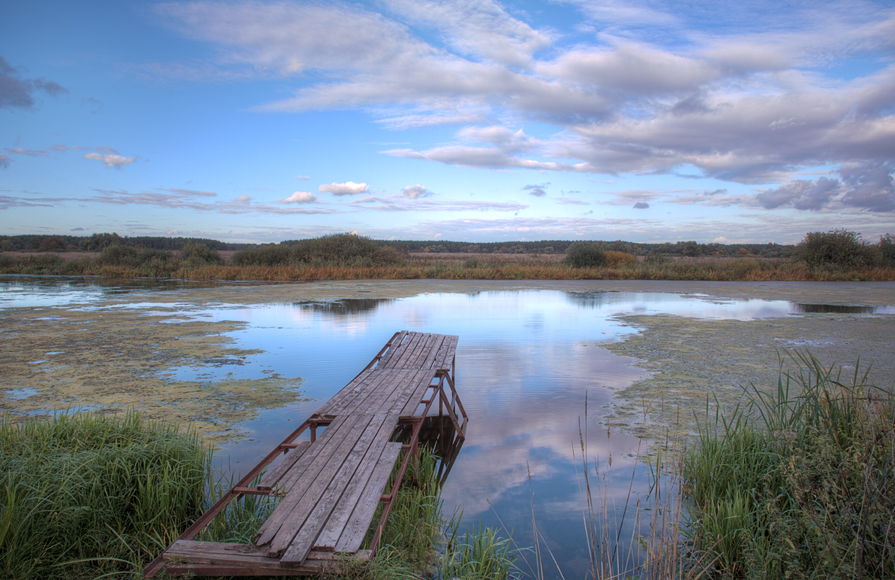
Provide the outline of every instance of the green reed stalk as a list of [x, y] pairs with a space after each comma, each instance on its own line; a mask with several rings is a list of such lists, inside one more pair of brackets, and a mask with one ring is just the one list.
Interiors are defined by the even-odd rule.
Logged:
[[211, 453], [194, 432], [183, 433], [170, 424], [144, 421], [136, 411], [129, 411], [121, 418], [95, 413], [58, 413], [49, 418], [20, 420], [6, 413], [0, 423], [0, 502], [0, 575], [11, 578], [86, 577], [122, 570], [136, 570], [179, 535], [180, 531], [200, 513], [204, 502], [205, 476]]

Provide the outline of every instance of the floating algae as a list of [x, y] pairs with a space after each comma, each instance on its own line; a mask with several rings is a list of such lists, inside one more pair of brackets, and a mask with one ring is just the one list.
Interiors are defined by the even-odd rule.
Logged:
[[220, 441], [239, 435], [232, 425], [256, 418], [258, 410], [282, 406], [299, 400], [300, 378], [285, 378], [275, 374], [256, 379], [214, 378], [217, 372], [209, 372], [200, 380], [176, 380], [176, 370], [183, 367], [216, 369], [245, 364], [248, 357], [262, 351], [236, 348], [233, 339], [223, 335], [243, 327], [243, 323], [198, 320], [184, 315], [182, 309], [109, 309], [18, 308], [3, 311], [3, 331], [0, 335], [0, 366], [4, 371], [0, 384], [0, 409], [18, 413], [37, 414], [58, 409], [84, 408], [120, 411], [130, 406], [138, 407], [148, 418], [161, 418], [190, 423], [209, 439]]
[[611, 352], [643, 360], [637, 365], [653, 372], [650, 377], [618, 392], [609, 414], [603, 420], [608, 424], [660, 442], [666, 437], [678, 441], [695, 434], [696, 417], [705, 417], [708, 402], [712, 413], [716, 402], [726, 411], [746, 401], [746, 390], [754, 387], [765, 392], [776, 388], [782, 361], [784, 373], [796, 366], [786, 351], [810, 351], [827, 366], [838, 364], [845, 369], [843, 379], [850, 380], [849, 371], [861, 357], [863, 371], [867, 366], [866, 361], [874, 361], [869, 377], [870, 383], [891, 389], [895, 363], [890, 353], [892, 334], [892, 316], [828, 315], [800, 315], [760, 320], [709, 320], [669, 316], [623, 316], [618, 318], [643, 331], [606, 346]]

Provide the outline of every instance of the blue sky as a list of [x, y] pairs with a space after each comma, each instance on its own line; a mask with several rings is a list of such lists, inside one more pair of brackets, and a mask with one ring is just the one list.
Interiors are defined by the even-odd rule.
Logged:
[[895, 7], [892, 2], [756, 1], [563, 0], [555, 2], [399, 0], [364, 2], [51, 2], [37, 1], [0, 4], [0, 233], [162, 235], [205, 237], [236, 242], [269, 242], [353, 231], [376, 238], [481, 241], [561, 239], [796, 243], [808, 232], [847, 228], [872, 241], [895, 228]]

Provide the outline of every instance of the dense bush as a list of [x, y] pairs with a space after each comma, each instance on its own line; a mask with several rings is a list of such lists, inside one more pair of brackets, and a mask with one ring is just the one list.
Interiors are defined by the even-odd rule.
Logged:
[[222, 264], [223, 260], [219, 253], [215, 250], [211, 249], [205, 244], [196, 242], [187, 242], [183, 247], [181, 251], [181, 259], [187, 262], [191, 265], [218, 264]]
[[243, 266], [280, 266], [304, 264], [318, 266], [347, 266], [360, 267], [401, 264], [406, 260], [405, 253], [391, 246], [384, 246], [367, 237], [350, 234], [337, 234], [310, 239], [284, 242], [278, 245], [267, 245], [256, 248], [247, 248], [236, 253], [233, 258], [233, 264]]
[[387, 265], [401, 263], [404, 259], [403, 254], [391, 246], [381, 246], [368, 237], [349, 234], [337, 234], [311, 239], [301, 240], [297, 242], [292, 242], [294, 254], [299, 263], [322, 265], [356, 266]]
[[880, 237], [879, 247], [880, 257], [884, 265], [890, 267], [895, 267], [895, 236], [888, 233]]
[[289, 247], [282, 244], [279, 245], [270, 244], [257, 247], [246, 248], [235, 253], [232, 258], [232, 264], [239, 266], [285, 266], [293, 263], [293, 258]]
[[825, 232], [811, 232], [806, 235], [803, 241], [797, 245], [794, 255], [797, 260], [803, 261], [810, 267], [830, 266], [855, 269], [875, 266], [879, 259], [879, 249], [864, 242], [859, 233], [842, 229]]
[[620, 267], [636, 265], [638, 261], [635, 255], [623, 252], [611, 250], [605, 251], [606, 261], [606, 265], [609, 267]]
[[607, 261], [606, 253], [594, 243], [590, 242], [574, 242], [567, 250], [565, 259], [562, 261], [566, 264], [574, 268], [601, 267], [605, 265]]

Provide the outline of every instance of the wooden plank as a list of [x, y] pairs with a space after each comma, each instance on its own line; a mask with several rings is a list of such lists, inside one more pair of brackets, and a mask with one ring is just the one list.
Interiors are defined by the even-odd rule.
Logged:
[[353, 552], [359, 549], [367, 532], [385, 486], [401, 450], [402, 443], [388, 443], [371, 475], [371, 482], [377, 483], [368, 485], [357, 503], [357, 507], [352, 514], [335, 548], [336, 552]]
[[423, 333], [414, 350], [403, 359], [403, 368], [416, 369], [420, 369], [424, 358], [433, 341], [433, 335], [430, 333]]
[[300, 441], [297, 447], [288, 451], [282, 461], [272, 470], [266, 473], [262, 478], [258, 486], [259, 489], [272, 489], [278, 483], [280, 479], [295, 463], [304, 453], [310, 445], [310, 441]]
[[[364, 490], [371, 485], [375, 487], [378, 483], [373, 478], [374, 467], [382, 460], [382, 454], [389, 445], [388, 441], [394, 428], [397, 418], [396, 414], [390, 414], [380, 430], [351, 481], [348, 485], [340, 501], [333, 511], [318, 538], [314, 547], [317, 550], [334, 550], [336, 545], [357, 505]], [[385, 487], [384, 481], [380, 489]]]
[[[169, 573], [191, 573], [201, 575], [233, 576], [294, 575], [301, 572], [318, 573], [322, 571], [335, 571], [344, 561], [344, 555], [329, 552], [311, 551], [301, 567], [284, 567], [278, 560], [267, 557], [262, 549], [250, 545], [240, 544], [178, 540], [166, 552], [165, 562], [170, 562], [166, 567]], [[356, 553], [358, 558], [369, 559], [371, 554], [367, 550]]]
[[451, 372], [455, 355], [456, 347], [458, 343], [459, 337], [455, 335], [448, 335], [442, 345], [436, 357], [435, 364], [435, 369]]
[[397, 338], [393, 342], [392, 346], [386, 354], [382, 358], [377, 368], [388, 368], [389, 365], [394, 356], [401, 351], [401, 346], [406, 339], [407, 341], [408, 331], [402, 330]]
[[[281, 479], [282, 486], [286, 491], [286, 495], [259, 529], [255, 536], [255, 544], [260, 546], [270, 542], [284, 523], [290, 516], [293, 508], [302, 496], [309, 480], [326, 483], [321, 479], [315, 479], [325, 472], [330, 459], [340, 463], [338, 452], [350, 435], [361, 416], [350, 416], [341, 417], [340, 428], [335, 434], [328, 438], [323, 438], [331, 433], [332, 424], [325, 432], [322, 437], [315, 442], [297, 463], [295, 467]], [[343, 454], [347, 455], [348, 449]]]
[[375, 370], [366, 372], [362, 380], [357, 383], [352, 390], [331, 404], [324, 405], [317, 413], [321, 414], [338, 415], [351, 413], [351, 411], [361, 405], [371, 392], [378, 390], [385, 378], [381, 371]]
[[320, 408], [315, 413], [322, 415], [333, 415], [338, 414], [335, 410], [339, 407], [350, 401], [360, 393], [367, 389], [371, 381], [377, 380], [377, 374], [373, 371], [369, 370], [361, 373], [345, 386]]
[[431, 339], [431, 333], [420, 333], [420, 339], [415, 347], [402, 361], [402, 367], [417, 370], [420, 368], [421, 360]]
[[281, 558], [282, 563], [296, 562], [301, 564], [311, 550], [334, 510], [349, 486], [364, 458], [376, 442], [376, 438], [386, 423], [394, 428], [394, 415], [379, 414], [375, 415], [351, 452], [333, 478], [326, 490], [312, 510]]
[[215, 564], [241, 566], [265, 565], [271, 563], [271, 559], [266, 555], [266, 551], [253, 545], [187, 540], [177, 540], [163, 553], [166, 561], [179, 560], [186, 562], [202, 564]]
[[445, 335], [433, 335], [433, 338], [430, 342], [426, 351], [425, 356], [420, 362], [420, 368], [425, 369], [433, 368], [432, 367], [434, 363], [446, 337]]
[[401, 369], [392, 369], [383, 372], [388, 374], [387, 387], [382, 386], [378, 392], [371, 393], [371, 396], [364, 403], [363, 407], [354, 412], [385, 413], [391, 412], [394, 405], [394, 401], [402, 395], [402, 386], [412, 377], [412, 371]]
[[[357, 415], [358, 420], [352, 427], [350, 435], [346, 437], [332, 453], [325, 457], [319, 471], [307, 473], [301, 482], [295, 485], [295, 489], [301, 492], [287, 495], [273, 513], [271, 517], [281, 508], [288, 512], [274, 534], [270, 534], [268, 551], [271, 556], [280, 557], [290, 545], [318, 503], [332, 485], [335, 478], [351, 455], [359, 439], [369, 423], [373, 419], [373, 415]], [[265, 543], [263, 537], [256, 544], [260, 545]]]
[[422, 334], [414, 332], [409, 334], [408, 337], [401, 346], [401, 351], [394, 356], [389, 364], [389, 368], [404, 368], [404, 361], [415, 348], [422, 339]]
[[435, 376], [436, 371], [432, 370], [421, 371], [417, 376], [417, 381], [415, 387], [411, 393], [407, 398], [405, 403], [400, 412], [401, 418], [408, 418], [414, 416], [417, 408], [426, 394], [430, 387], [432, 380]]

